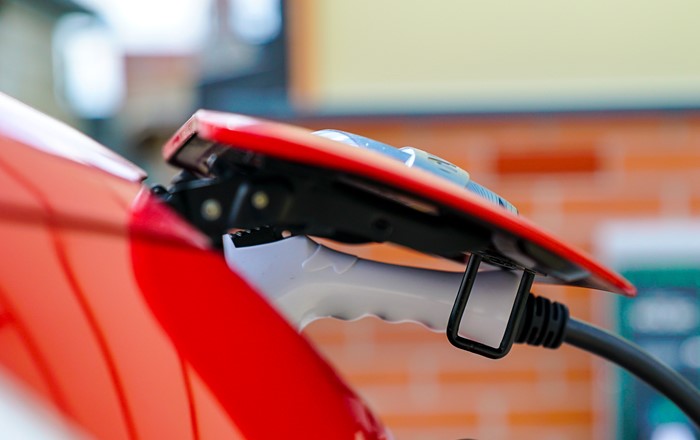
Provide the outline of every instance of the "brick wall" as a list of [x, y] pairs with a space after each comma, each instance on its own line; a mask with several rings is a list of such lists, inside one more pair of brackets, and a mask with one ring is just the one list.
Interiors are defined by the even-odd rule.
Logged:
[[[523, 215], [573, 244], [595, 253], [595, 230], [606, 220], [700, 216], [700, 112], [658, 113], [493, 117], [441, 117], [324, 119], [297, 121], [311, 128], [338, 128], [371, 137], [397, 146], [410, 145], [433, 152], [470, 171], [474, 179], [497, 191], [517, 206]], [[399, 439], [456, 439], [460, 438], [577, 439], [614, 437], [615, 383], [610, 369], [590, 356], [566, 347], [554, 352], [518, 346], [504, 360], [492, 361], [451, 348], [445, 337], [413, 324], [389, 324], [369, 318], [350, 323], [331, 320], [314, 322], [305, 333], [379, 414]], [[572, 288], [538, 287], [534, 290], [569, 304], [575, 316], [610, 326], [610, 297], [604, 293]], [[443, 265], [408, 252], [377, 246], [360, 250], [365, 256], [411, 264]]]

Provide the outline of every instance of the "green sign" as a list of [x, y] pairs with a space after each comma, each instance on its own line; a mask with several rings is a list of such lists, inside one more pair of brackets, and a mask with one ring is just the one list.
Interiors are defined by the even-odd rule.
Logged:
[[[700, 268], [685, 268], [626, 270], [622, 272], [639, 290], [638, 298], [618, 300], [618, 318], [620, 334], [662, 360], [695, 384], [700, 386]], [[619, 405], [619, 437], [625, 439], [678, 440], [700, 439], [700, 433], [678, 408], [654, 390], [623, 371], [619, 379], [620, 392]]]

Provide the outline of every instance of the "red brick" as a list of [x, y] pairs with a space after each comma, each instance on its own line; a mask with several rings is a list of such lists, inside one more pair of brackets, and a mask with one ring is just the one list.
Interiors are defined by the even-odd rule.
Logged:
[[539, 153], [525, 152], [500, 156], [496, 162], [496, 171], [502, 174], [531, 174], [566, 173], [589, 173], [594, 172], [600, 169], [600, 161], [595, 152], [587, 151], [577, 151], [573, 152], [569, 151]]
[[[451, 413], [423, 414], [386, 414], [382, 419], [388, 426], [395, 426], [404, 428], [411, 427], [440, 426], [473, 426], [477, 424], [479, 419], [479, 414], [462, 412], [455, 412]], [[590, 411], [558, 411], [540, 412], [520, 411], [508, 414], [506, 419], [508, 424], [515, 427], [520, 426], [530, 426], [534, 425], [553, 426], [582, 425], [591, 425], [594, 414]]]
[[594, 198], [574, 200], [562, 200], [562, 208], [566, 214], [597, 213], [602, 218], [619, 214], [630, 215], [645, 215], [656, 214], [659, 212], [661, 204], [659, 198], [639, 198], [635, 199], [629, 198], [612, 198], [601, 195], [601, 198]]
[[[695, 151], [695, 154], [674, 154], [671, 152], [658, 151], [654, 154], [634, 155], [630, 155], [624, 158], [624, 166], [628, 171], [647, 170], [653, 170], [653, 172], [683, 170], [693, 170], [700, 171], [700, 151]], [[700, 148], [700, 145], [696, 145], [695, 148]]]

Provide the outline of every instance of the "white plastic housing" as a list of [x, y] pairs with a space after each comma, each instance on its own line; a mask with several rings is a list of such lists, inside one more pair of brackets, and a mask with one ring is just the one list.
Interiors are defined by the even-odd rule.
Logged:
[[[294, 237], [263, 245], [236, 248], [230, 236], [224, 236], [225, 257], [230, 268], [242, 276], [262, 293], [300, 330], [316, 319], [327, 317], [350, 320], [372, 315], [391, 322], [411, 321], [420, 323], [435, 331], [445, 331], [450, 314], [463, 274], [393, 265], [366, 260], [330, 249], [302, 236]], [[520, 273], [500, 270], [479, 273], [474, 283], [460, 327], [459, 335], [497, 349], [503, 338], [512, 310], [520, 281]]]

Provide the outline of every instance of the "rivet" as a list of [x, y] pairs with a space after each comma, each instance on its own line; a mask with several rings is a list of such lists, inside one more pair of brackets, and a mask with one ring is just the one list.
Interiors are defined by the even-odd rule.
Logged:
[[256, 191], [251, 197], [251, 202], [254, 208], [260, 210], [264, 209], [268, 206], [270, 201], [267, 193], [263, 191]]
[[203, 218], [209, 221], [215, 221], [220, 218], [222, 213], [222, 209], [220, 204], [217, 200], [213, 199], [207, 199], [202, 203], [201, 208], [201, 213]]

